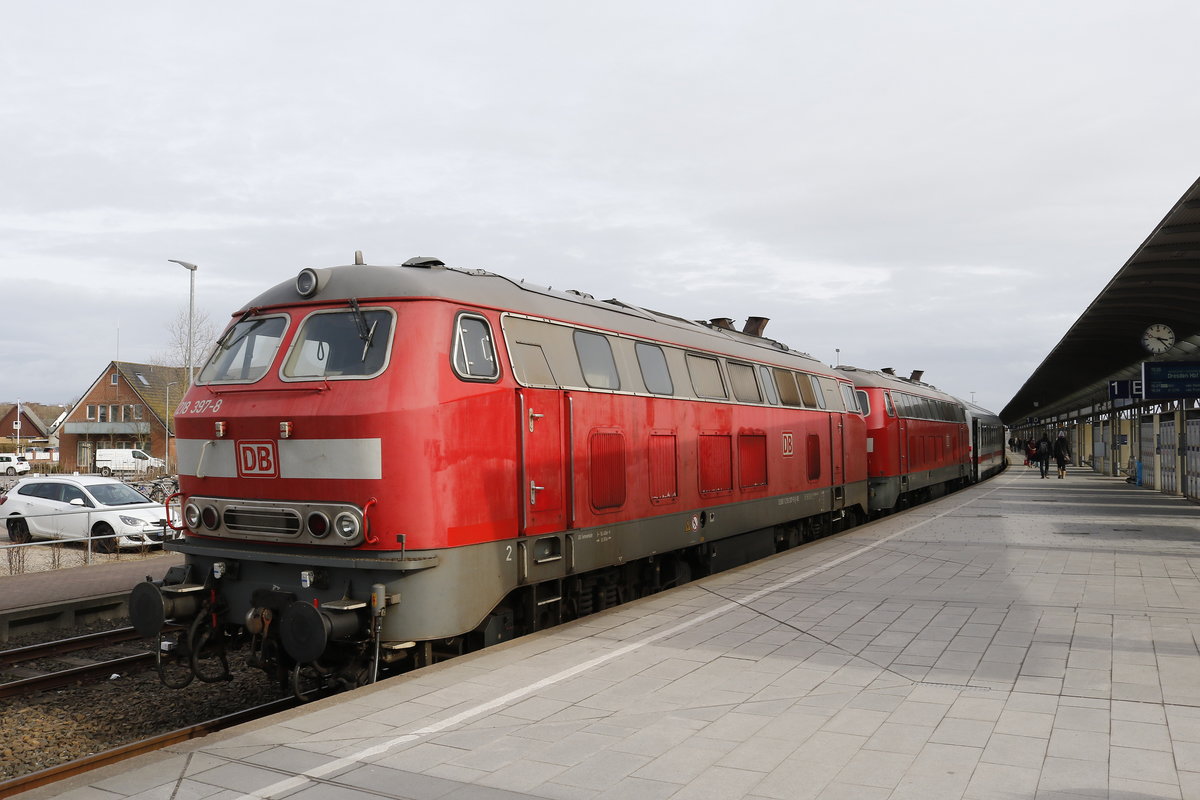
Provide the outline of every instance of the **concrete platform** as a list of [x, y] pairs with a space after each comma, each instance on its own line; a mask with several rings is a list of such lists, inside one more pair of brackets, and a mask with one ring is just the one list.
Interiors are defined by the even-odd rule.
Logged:
[[650, 800], [948, 798], [1200, 798], [1200, 506], [1076, 469], [1063, 481], [1017, 465], [991, 482], [827, 540], [546, 632], [24, 795], [28, 798], [298, 798], [506, 800], [529, 798]]

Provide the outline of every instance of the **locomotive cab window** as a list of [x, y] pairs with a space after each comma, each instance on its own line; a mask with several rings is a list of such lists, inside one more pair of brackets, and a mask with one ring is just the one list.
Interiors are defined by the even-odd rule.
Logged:
[[239, 321], [226, 331], [201, 371], [197, 382], [201, 384], [220, 383], [250, 383], [258, 380], [266, 373], [280, 348], [288, 320], [287, 316], [271, 316], [267, 317], [248, 317]]
[[304, 320], [291, 346], [282, 371], [283, 380], [328, 379], [357, 379], [373, 377], [383, 371], [387, 363], [394, 317], [389, 309], [376, 308], [360, 309], [355, 302], [350, 310], [341, 309], [315, 312]]
[[484, 318], [472, 315], [462, 314], [456, 319], [454, 342], [453, 363], [454, 369], [458, 376], [466, 380], [495, 381], [500, 375], [489, 324]]
[[871, 412], [870, 402], [868, 394], [862, 390], [855, 390], [854, 392], [860, 412], [865, 416], [869, 416]]

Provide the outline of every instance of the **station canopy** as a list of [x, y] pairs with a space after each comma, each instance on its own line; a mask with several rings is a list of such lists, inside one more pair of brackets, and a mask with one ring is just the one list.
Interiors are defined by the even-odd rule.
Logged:
[[[1140, 380], [1143, 361], [1200, 361], [1200, 180], [1196, 181], [1094, 300], [1001, 412], [1004, 423], [1012, 426], [1101, 407], [1109, 402], [1110, 381]], [[1152, 356], [1141, 347], [1142, 335], [1151, 324], [1165, 324], [1175, 332], [1176, 344], [1164, 354]]]

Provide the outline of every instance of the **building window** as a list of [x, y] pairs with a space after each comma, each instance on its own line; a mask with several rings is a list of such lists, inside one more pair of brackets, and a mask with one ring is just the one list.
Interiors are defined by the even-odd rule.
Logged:
[[96, 419], [97, 407], [93, 404], [88, 404], [86, 407], [86, 419], [90, 421]]
[[111, 385], [117, 386], [119, 382], [119, 373], [113, 373], [110, 378]]

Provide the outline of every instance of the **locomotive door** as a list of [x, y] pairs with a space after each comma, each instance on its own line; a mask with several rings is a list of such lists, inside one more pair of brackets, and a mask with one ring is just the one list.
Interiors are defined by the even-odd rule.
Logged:
[[563, 393], [552, 390], [522, 389], [518, 392], [519, 427], [521, 439], [521, 459], [518, 490], [521, 511], [520, 534], [525, 535], [561, 530], [565, 527], [566, 487], [565, 473], [564, 406], [568, 401]]
[[840, 508], [844, 503], [844, 494], [841, 490], [845, 483], [844, 467], [845, 461], [844, 438], [844, 417], [839, 414], [829, 414], [830, 428], [831, 479], [834, 490], [834, 496], [840, 500], [835, 505]]

